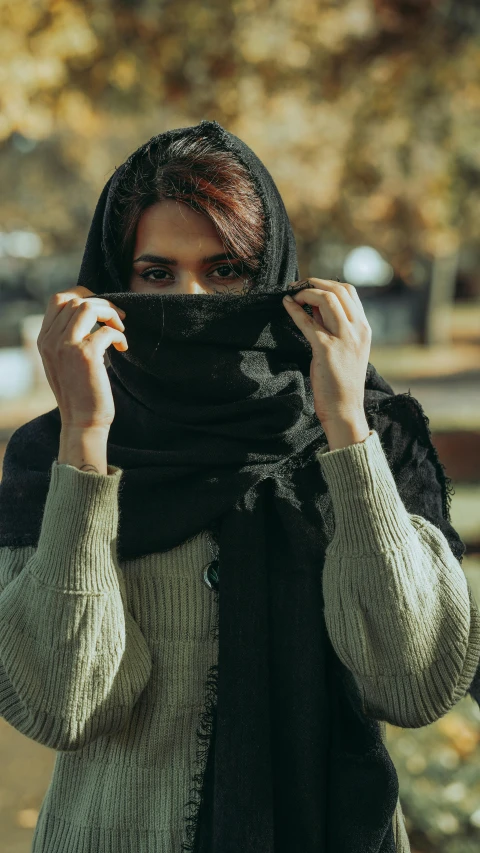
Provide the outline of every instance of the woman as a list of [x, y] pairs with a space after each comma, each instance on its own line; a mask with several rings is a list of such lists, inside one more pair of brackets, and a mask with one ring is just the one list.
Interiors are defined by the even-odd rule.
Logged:
[[354, 287], [317, 278], [299, 282], [294, 238], [283, 203], [269, 172], [246, 145], [213, 121], [169, 131], [141, 146], [106, 183], [94, 215], [77, 286], [51, 297], [38, 343], [58, 407], [18, 429], [8, 443], [0, 492], [0, 713], [25, 735], [57, 750], [57, 763], [35, 829], [33, 853], [131, 851], [217, 853], [387, 853], [410, 850], [398, 797], [398, 779], [384, 743], [385, 721], [412, 728], [442, 717], [472, 688], [480, 653], [480, 616], [460, 563], [465, 547], [449, 521], [447, 485], [422, 409], [411, 395], [396, 395], [368, 361], [370, 330]]

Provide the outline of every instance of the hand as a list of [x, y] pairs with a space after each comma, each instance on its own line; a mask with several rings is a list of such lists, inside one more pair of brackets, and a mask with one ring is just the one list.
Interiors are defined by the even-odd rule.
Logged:
[[[53, 294], [49, 301], [37, 342], [48, 381], [57, 401], [63, 427], [109, 429], [115, 414], [112, 390], [104, 361], [104, 352], [111, 343], [119, 350], [126, 350], [128, 346], [123, 330], [124, 326], [118, 313], [126, 313], [107, 300], [96, 296], [93, 292], [81, 285]], [[99, 322], [106, 324], [92, 333], [93, 326]]]
[[[314, 278], [309, 278], [310, 287], [302, 290], [293, 296], [293, 302], [283, 299], [286, 310], [312, 347], [312, 356], [310, 376], [314, 400], [315, 412], [326, 432], [329, 426], [337, 423], [362, 423], [365, 418], [364, 407], [364, 388], [371, 343], [372, 332], [356, 289], [352, 284]], [[314, 316], [309, 316], [302, 308], [304, 304], [311, 305]]]

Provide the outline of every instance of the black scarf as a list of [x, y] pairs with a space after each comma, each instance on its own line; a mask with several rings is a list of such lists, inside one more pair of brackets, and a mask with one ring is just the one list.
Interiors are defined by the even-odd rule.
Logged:
[[[294, 236], [283, 203], [269, 172], [246, 145], [215, 122], [203, 121], [195, 127], [172, 130], [150, 140], [117, 169], [103, 190], [92, 221], [78, 283], [125, 309], [126, 353], [109, 347], [109, 371], [116, 411], [108, 442], [108, 462], [124, 469], [119, 494], [118, 558], [123, 560], [169, 549], [208, 528], [218, 544], [218, 643], [218, 663], [209, 671], [198, 735], [199, 772], [193, 776], [190, 802], [186, 806], [186, 844], [181, 848], [198, 853], [395, 853], [392, 819], [398, 795], [398, 776], [381, 736], [379, 722], [363, 714], [360, 693], [352, 673], [338, 660], [327, 634], [323, 612], [322, 573], [325, 549], [335, 531], [331, 499], [314, 451], [326, 444], [325, 432], [315, 414], [309, 375], [311, 347], [288, 315], [281, 301], [288, 284], [299, 279]], [[264, 205], [267, 222], [266, 244], [257, 286], [248, 295], [166, 295], [125, 292], [111, 258], [115, 231], [111, 204], [117, 185], [136, 156], [181, 134], [211, 134], [219, 145], [232, 149], [249, 170]], [[411, 394], [396, 395], [369, 362], [365, 382], [365, 412], [370, 428], [377, 429], [406, 510], [432, 521], [443, 531], [456, 558], [461, 560], [465, 547], [450, 523], [448, 481], [431, 440], [427, 417]], [[0, 494], [0, 545], [37, 545], [53, 460], [58, 456], [60, 420], [57, 408], [18, 428], [7, 445]]]

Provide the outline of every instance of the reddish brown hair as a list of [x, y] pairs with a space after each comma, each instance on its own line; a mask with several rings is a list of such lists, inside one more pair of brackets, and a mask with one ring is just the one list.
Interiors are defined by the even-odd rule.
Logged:
[[170, 142], [162, 151], [154, 143], [141, 155], [133, 159], [119, 185], [114, 206], [116, 225], [116, 263], [125, 287], [130, 276], [137, 224], [143, 212], [150, 206], [165, 199], [176, 199], [187, 204], [196, 211], [207, 215], [212, 220], [228, 254], [243, 261], [243, 269], [253, 280], [260, 265], [265, 236], [264, 215], [263, 206], [247, 169], [232, 153], [220, 148], [211, 138], [185, 137]]

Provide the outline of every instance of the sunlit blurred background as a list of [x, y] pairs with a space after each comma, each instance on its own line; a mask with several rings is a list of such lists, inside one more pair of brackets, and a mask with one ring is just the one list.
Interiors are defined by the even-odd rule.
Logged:
[[[36, 342], [49, 295], [75, 284], [86, 235], [98, 195], [114, 169], [144, 140], [167, 129], [213, 118], [246, 141], [267, 165], [282, 193], [297, 238], [301, 274], [355, 283], [374, 334], [370, 359], [397, 392], [410, 391], [423, 404], [440, 457], [455, 488], [451, 506], [452, 522], [468, 546], [463, 566], [480, 603], [480, 5], [477, 0], [202, 0], [89, 0], [0, 0], [0, 460], [9, 436], [20, 425], [57, 405], [44, 374]], [[399, 775], [401, 798], [413, 853], [478, 853], [480, 846], [480, 710], [468, 695], [442, 719], [422, 729], [404, 730], [388, 725], [388, 744]], [[27, 853], [53, 767], [55, 752], [33, 743], [0, 719], [0, 853]]]

